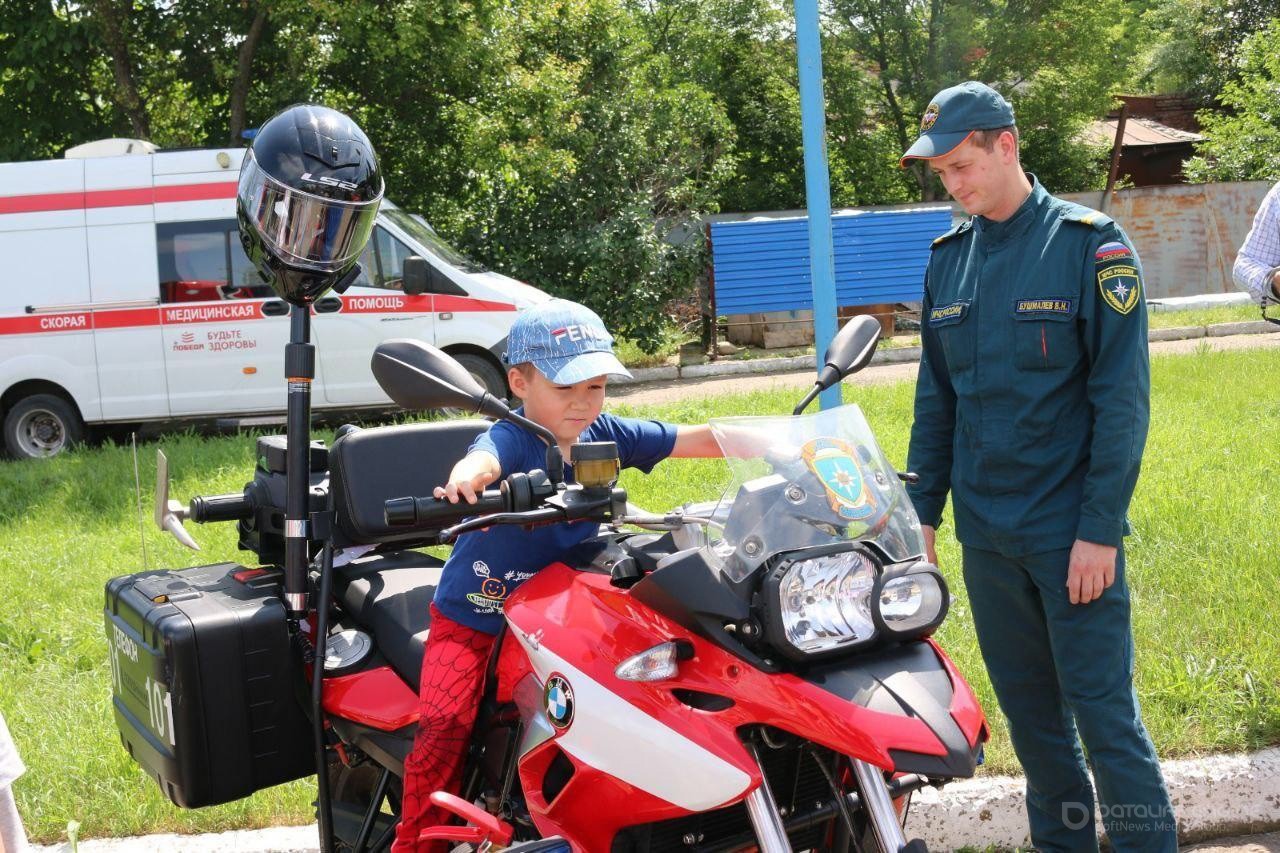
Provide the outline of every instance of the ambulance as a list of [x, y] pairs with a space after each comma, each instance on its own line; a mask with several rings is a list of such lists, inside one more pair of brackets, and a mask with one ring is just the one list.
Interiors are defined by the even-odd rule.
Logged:
[[[124, 430], [145, 422], [216, 421], [263, 422], [286, 412], [283, 352], [290, 333], [289, 307], [266, 286], [241, 249], [233, 203], [243, 149], [161, 151], [139, 140], [103, 140], [70, 149], [62, 160], [0, 164], [0, 255], [6, 262], [0, 277], [0, 412], [5, 450], [15, 458], [52, 456], [96, 431]], [[549, 298], [544, 292], [477, 265], [450, 247], [420, 218], [384, 200], [373, 235], [360, 261], [363, 273], [343, 294], [328, 294], [313, 305], [312, 339], [318, 352], [312, 405], [318, 410], [357, 410], [390, 406], [369, 370], [373, 348], [386, 338], [411, 337], [430, 342], [453, 355], [494, 394], [507, 392], [500, 358], [515, 311]], [[415, 255], [427, 261], [427, 276], [404, 276], [405, 261]]]

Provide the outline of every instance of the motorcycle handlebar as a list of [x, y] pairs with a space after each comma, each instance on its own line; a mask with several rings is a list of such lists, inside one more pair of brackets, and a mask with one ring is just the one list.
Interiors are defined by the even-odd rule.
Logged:
[[472, 515], [500, 512], [509, 509], [507, 494], [504, 490], [487, 490], [480, 494], [476, 503], [461, 501], [455, 504], [447, 500], [430, 497], [404, 497], [387, 500], [384, 505], [385, 523], [394, 526], [419, 526], [442, 527]]
[[242, 493], [208, 496], [198, 496], [191, 499], [190, 506], [190, 518], [197, 523], [204, 523], [242, 520], [252, 516], [254, 508], [253, 502], [249, 496]]

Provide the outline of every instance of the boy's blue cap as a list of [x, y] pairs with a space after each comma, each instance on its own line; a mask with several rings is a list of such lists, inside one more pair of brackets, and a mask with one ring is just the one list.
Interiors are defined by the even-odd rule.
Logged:
[[968, 81], [941, 91], [932, 99], [921, 120], [920, 135], [903, 155], [900, 162], [904, 167], [908, 159], [930, 159], [947, 154], [961, 144], [975, 131], [1008, 127], [1015, 124], [1012, 106], [995, 90], [978, 81]]
[[504, 362], [509, 366], [530, 362], [556, 385], [570, 385], [604, 375], [612, 375], [631, 378], [630, 374], [612, 352], [613, 338], [598, 315], [585, 306], [564, 299], [552, 299], [519, 312], [510, 330]]

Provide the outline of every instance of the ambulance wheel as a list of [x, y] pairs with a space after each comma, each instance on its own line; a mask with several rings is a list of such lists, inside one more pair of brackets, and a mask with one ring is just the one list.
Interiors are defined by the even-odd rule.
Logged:
[[482, 356], [468, 353], [453, 354], [454, 359], [465, 368], [480, 385], [494, 397], [503, 400], [509, 400], [509, 393], [504, 375], [492, 362]]
[[4, 440], [7, 451], [14, 458], [37, 458], [53, 456], [83, 441], [85, 433], [85, 427], [74, 407], [67, 400], [52, 394], [36, 394], [22, 399], [10, 408], [4, 417]]

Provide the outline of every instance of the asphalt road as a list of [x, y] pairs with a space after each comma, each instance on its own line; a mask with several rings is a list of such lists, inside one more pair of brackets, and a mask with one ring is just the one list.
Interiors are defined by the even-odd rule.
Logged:
[[[782, 373], [752, 374], [677, 380], [610, 387], [608, 400], [633, 405], [658, 405], [690, 398], [707, 397], [778, 388], [802, 389], [812, 385], [814, 375], [811, 371], [794, 371]], [[1280, 334], [1248, 334], [1223, 337], [1154, 342], [1149, 345], [1152, 356], [1195, 352], [1201, 346], [1222, 350], [1265, 348], [1280, 348]], [[877, 366], [873, 365], [845, 381], [850, 384], [882, 384], [914, 379], [918, 369], [917, 363], [911, 362]]]

